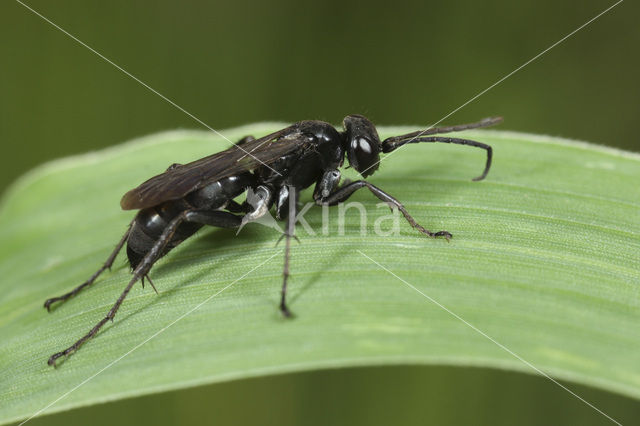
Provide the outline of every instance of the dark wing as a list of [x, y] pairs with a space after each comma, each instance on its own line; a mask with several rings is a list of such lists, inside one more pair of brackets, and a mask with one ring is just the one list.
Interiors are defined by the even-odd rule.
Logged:
[[121, 206], [124, 210], [139, 209], [150, 207], [166, 201], [182, 198], [187, 194], [210, 183], [245, 171], [252, 170], [261, 165], [268, 165], [279, 158], [306, 146], [309, 139], [293, 125], [279, 131], [258, 139], [233, 146], [224, 151], [208, 156], [187, 164], [179, 165], [151, 178], [125, 194], [121, 200]]

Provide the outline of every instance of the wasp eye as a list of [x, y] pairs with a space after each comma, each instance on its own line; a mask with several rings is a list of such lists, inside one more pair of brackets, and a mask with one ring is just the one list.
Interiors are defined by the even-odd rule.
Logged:
[[379, 156], [381, 149], [380, 139], [374, 125], [365, 117], [358, 115], [350, 115], [345, 118], [343, 123], [345, 130], [345, 148], [350, 165], [354, 168], [364, 177], [372, 174], [378, 168]]
[[352, 140], [349, 147], [348, 156], [350, 164], [364, 177], [366, 177], [374, 172], [378, 168], [379, 156], [379, 151], [377, 145], [372, 144], [370, 141], [363, 137], [357, 137]]
[[364, 152], [365, 153], [369, 154], [372, 152], [371, 145], [365, 138], [357, 138], [359, 139], [353, 141], [354, 148], [358, 149]]

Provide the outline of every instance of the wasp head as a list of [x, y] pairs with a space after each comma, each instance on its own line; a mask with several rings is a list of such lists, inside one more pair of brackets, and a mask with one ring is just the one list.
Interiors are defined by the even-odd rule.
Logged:
[[343, 125], [345, 130], [344, 137], [345, 148], [350, 165], [360, 173], [364, 178], [374, 173], [378, 168], [380, 159], [379, 154], [381, 150], [381, 143], [376, 129], [372, 122], [363, 116], [359, 115], [350, 115], [344, 118]]

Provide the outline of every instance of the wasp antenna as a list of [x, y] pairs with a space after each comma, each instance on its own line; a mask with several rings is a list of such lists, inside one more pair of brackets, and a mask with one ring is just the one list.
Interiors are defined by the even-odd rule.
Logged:
[[425, 130], [417, 131], [397, 136], [387, 138], [382, 143], [382, 152], [387, 153], [393, 151], [401, 146], [408, 143], [429, 142], [422, 137], [438, 134], [448, 133], [487, 127], [499, 124], [503, 121], [503, 117], [488, 117], [477, 122], [445, 127], [431, 127]]

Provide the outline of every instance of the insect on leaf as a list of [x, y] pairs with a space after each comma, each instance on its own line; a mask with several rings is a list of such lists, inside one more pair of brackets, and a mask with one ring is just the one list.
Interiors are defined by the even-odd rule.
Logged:
[[[480, 365], [536, 374], [531, 368], [401, 281], [408, 283], [552, 377], [581, 383], [640, 398], [640, 186], [640, 157], [635, 154], [549, 137], [490, 130], [463, 132], [464, 136], [493, 145], [494, 165], [485, 182], [471, 182], [485, 162], [484, 152], [459, 146], [426, 144], [404, 146], [387, 157], [370, 181], [402, 201], [413, 216], [432, 230], [446, 229], [454, 235], [450, 243], [424, 237], [400, 220], [398, 233], [386, 236], [375, 233], [376, 220], [390, 212], [368, 193], [357, 193], [352, 199], [364, 204], [368, 219], [362, 236], [359, 210], [347, 207], [342, 233], [338, 222], [339, 208], [330, 210], [327, 236], [322, 233], [322, 209], [313, 207], [304, 216], [316, 235], [299, 226], [291, 258], [290, 307], [296, 317], [285, 321], [277, 310], [282, 267], [282, 246], [273, 247], [280, 234], [270, 228], [250, 223], [236, 236], [234, 230], [204, 229], [157, 263], [151, 274], [160, 294], [136, 284], [117, 316], [89, 344], [54, 370], [45, 363], [51, 353], [71, 344], [106, 313], [130, 277], [123, 255], [90, 289], [48, 313], [41, 307], [45, 299], [81, 283], [104, 261], [134, 214], [120, 209], [119, 200], [126, 191], [175, 162], [183, 164], [229, 147], [226, 141], [208, 132], [180, 131], [157, 134], [96, 153], [55, 161], [26, 174], [5, 194], [0, 208], [0, 356], [0, 424], [28, 417], [108, 365], [106, 369], [51, 406], [47, 413], [110, 400], [219, 381], [292, 371], [356, 365], [423, 364]], [[222, 132], [234, 141], [248, 134], [266, 135], [282, 125], [256, 125]], [[381, 138], [410, 131], [416, 128], [379, 128]], [[309, 190], [302, 195], [302, 202], [312, 199]]]

